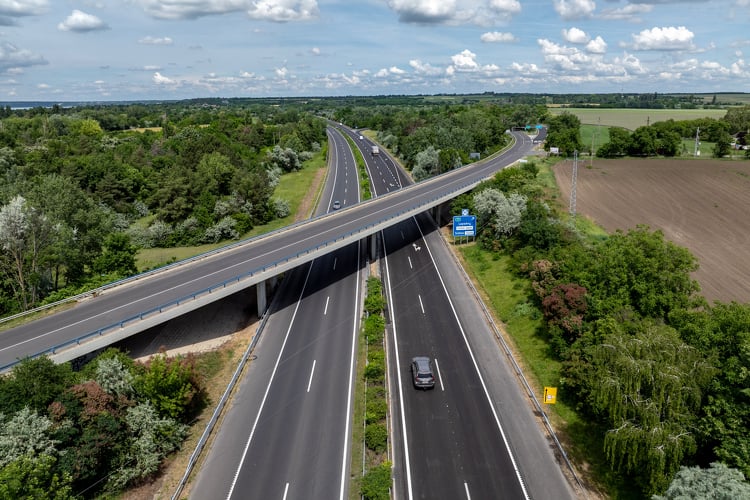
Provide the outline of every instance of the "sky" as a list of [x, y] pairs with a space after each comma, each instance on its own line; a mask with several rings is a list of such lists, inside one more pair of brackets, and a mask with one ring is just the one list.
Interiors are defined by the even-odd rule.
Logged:
[[452, 94], [492, 92], [563, 93], [677, 93], [750, 92], [750, 0], [79, 0], [0, 0], [0, 101], [103, 101], [179, 99], [209, 97], [275, 97]]

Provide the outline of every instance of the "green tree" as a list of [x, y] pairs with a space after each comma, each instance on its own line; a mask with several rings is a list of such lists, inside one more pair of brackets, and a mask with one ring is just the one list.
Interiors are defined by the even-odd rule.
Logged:
[[633, 325], [633, 332], [618, 331], [605, 335], [601, 343], [586, 349], [588, 364], [585, 385], [591, 388], [588, 401], [593, 411], [601, 417], [608, 428], [604, 442], [604, 449], [608, 461], [613, 468], [633, 477], [645, 493], [650, 495], [664, 490], [681, 463], [696, 451], [695, 427], [703, 393], [713, 373], [713, 369], [698, 351], [683, 342], [676, 331], [666, 326], [645, 322]]
[[712, 457], [740, 470], [750, 478], [750, 435], [747, 431], [750, 427], [750, 344], [750, 305], [733, 302], [729, 304], [716, 303], [713, 307], [706, 306], [700, 309], [677, 311], [670, 315], [670, 322], [681, 334], [685, 341], [712, 359], [718, 370], [707, 391], [707, 397], [701, 408], [701, 416], [698, 426], [702, 456]]
[[574, 115], [566, 111], [557, 116], [551, 118], [548, 122], [548, 134], [545, 143], [545, 149], [549, 150], [550, 147], [558, 147], [561, 155], [568, 156], [573, 156], [574, 151], [580, 151], [584, 148], [580, 135], [581, 121]]
[[698, 467], [680, 467], [664, 495], [654, 495], [652, 500], [686, 500], [701, 499], [724, 500], [734, 500], [742, 498], [750, 498], [750, 484], [745, 479], [742, 473], [736, 469], [730, 468], [721, 463], [712, 463], [709, 468], [705, 469]]
[[730, 107], [722, 120], [728, 125], [730, 133], [735, 133], [743, 131], [746, 132], [750, 131], [750, 105], [747, 105], [739, 107]]
[[631, 156], [652, 156], [657, 155], [658, 145], [656, 132], [654, 128], [647, 126], [641, 126], [636, 129], [630, 137], [628, 148], [628, 154]]
[[50, 436], [52, 423], [46, 416], [38, 414], [27, 407], [19, 411], [7, 420], [0, 418], [2, 425], [0, 429], [0, 467], [4, 467], [10, 463], [24, 456], [33, 458], [39, 455], [56, 455], [56, 441]]
[[40, 210], [30, 205], [23, 196], [17, 195], [7, 205], [0, 207], [0, 247], [4, 251], [0, 255], [0, 272], [9, 279], [17, 300], [25, 310], [34, 306], [39, 298], [39, 289], [44, 277], [42, 261], [45, 250], [49, 247], [55, 228], [51, 220]]
[[629, 149], [630, 137], [630, 132], [626, 129], [618, 127], [611, 127], [609, 130], [609, 141], [598, 148], [596, 152], [596, 156], [606, 158], [614, 158], [626, 155]]
[[55, 472], [56, 462], [55, 457], [48, 455], [42, 455], [35, 457], [23, 456], [1, 468], [0, 473], [0, 498], [7, 499], [25, 499], [70, 500], [78, 498], [74, 493], [72, 487], [72, 477], [68, 474], [59, 474]]
[[45, 412], [48, 405], [66, 390], [75, 377], [69, 364], [56, 364], [47, 357], [44, 356], [32, 359], [25, 359], [13, 368], [10, 375], [6, 377], [0, 377], [0, 407], [6, 412], [13, 413], [27, 407], [40, 413]]
[[115, 471], [108, 479], [107, 489], [114, 492], [120, 491], [135, 480], [145, 478], [157, 472], [161, 461], [171, 452], [178, 448], [187, 435], [188, 427], [166, 417], [160, 417], [150, 403], [144, 403], [127, 409], [125, 420], [128, 430], [127, 442], [123, 446], [123, 451]]
[[125, 277], [134, 275], [138, 272], [135, 259], [137, 248], [131, 244], [129, 235], [123, 233], [112, 233], [106, 239], [104, 243], [104, 251], [93, 263], [92, 267], [95, 272], [103, 274], [115, 274]]
[[647, 226], [640, 226], [625, 233], [619, 230], [594, 248], [595, 254], [585, 267], [578, 267], [564, 280], [584, 286], [588, 291], [590, 320], [613, 315], [625, 315], [635, 313], [643, 317], [664, 318], [673, 310], [688, 307], [699, 289], [697, 282], [690, 276], [698, 267], [695, 257], [686, 249], [666, 240], [661, 230], [651, 232]]
[[726, 156], [730, 154], [731, 150], [731, 137], [726, 133], [720, 135], [714, 146], [713, 151], [713, 156], [717, 158], [721, 158]]
[[183, 357], [169, 358], [162, 353], [151, 358], [146, 365], [142, 374], [136, 378], [135, 386], [138, 393], [148, 399], [161, 416], [167, 417], [180, 421], [189, 417], [193, 411], [201, 407], [204, 402], [205, 394], [195, 369], [193, 357]]

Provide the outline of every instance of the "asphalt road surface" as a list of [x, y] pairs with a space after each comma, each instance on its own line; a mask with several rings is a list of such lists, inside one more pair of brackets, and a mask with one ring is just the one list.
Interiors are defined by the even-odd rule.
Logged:
[[[261, 339], [255, 349], [256, 359], [252, 361], [191, 492], [191, 498], [278, 499], [344, 499], [348, 491], [353, 382], [360, 313], [358, 300], [364, 277], [360, 243], [355, 243], [291, 271], [284, 281]], [[356, 166], [346, 141], [334, 132], [331, 136], [332, 164], [328, 185], [323, 194], [321, 207], [333, 209], [333, 201], [338, 200], [343, 207], [359, 200]]]

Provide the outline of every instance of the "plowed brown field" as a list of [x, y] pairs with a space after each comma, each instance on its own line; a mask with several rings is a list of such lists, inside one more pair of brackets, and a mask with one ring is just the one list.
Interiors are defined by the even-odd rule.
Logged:
[[[715, 301], [750, 303], [750, 161], [642, 159], [595, 160], [591, 168], [587, 162], [579, 161], [576, 194], [576, 211], [578, 215], [588, 217], [610, 232], [620, 229], [627, 230], [639, 224], [662, 230], [666, 238], [681, 246], [688, 248], [698, 260], [700, 267], [694, 276], [701, 286], [703, 296], [710, 302]], [[558, 163], [553, 169], [567, 210], [570, 197], [573, 161]]]

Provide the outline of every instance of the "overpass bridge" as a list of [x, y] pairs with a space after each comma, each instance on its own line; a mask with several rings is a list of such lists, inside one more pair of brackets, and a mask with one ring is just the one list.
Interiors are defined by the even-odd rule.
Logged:
[[56, 362], [65, 362], [94, 351], [249, 287], [258, 286], [259, 313], [265, 310], [266, 286], [284, 272], [358, 240], [369, 238], [386, 227], [438, 206], [473, 188], [494, 173], [526, 156], [534, 147], [533, 141], [525, 132], [511, 131], [515, 142], [501, 154], [339, 211], [286, 227], [280, 230], [236, 243], [153, 272], [142, 274], [87, 295], [70, 308], [0, 333], [0, 371], [7, 371], [25, 357], [48, 355]]

